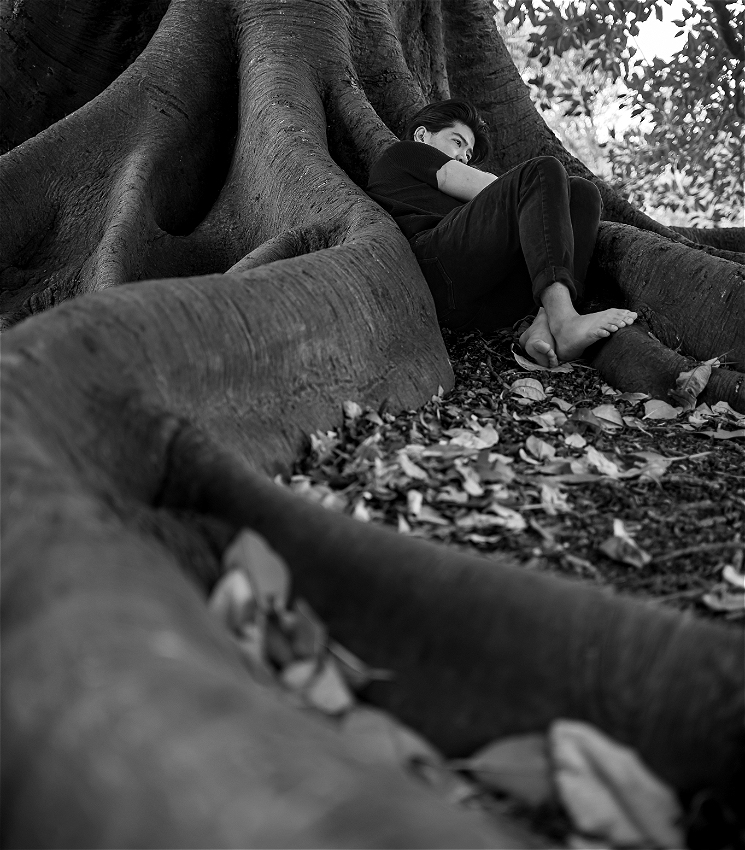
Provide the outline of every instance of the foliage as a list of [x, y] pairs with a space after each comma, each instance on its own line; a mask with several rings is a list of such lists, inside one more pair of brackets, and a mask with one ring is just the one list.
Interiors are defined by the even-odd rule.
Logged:
[[[728, 220], [741, 225], [744, 164], [740, 138], [745, 107], [741, 78], [745, 69], [745, 42], [741, 35], [745, 21], [745, 3], [735, 0], [712, 0], [707, 4], [683, 1], [680, 16], [673, 21], [686, 37], [682, 47], [668, 62], [656, 57], [649, 61], [632, 44], [641, 24], [654, 16], [662, 20], [664, 7], [673, 1], [586, 0], [558, 3], [554, 0], [498, 0], [505, 24], [530, 28], [528, 57], [535, 63], [528, 82], [534, 87], [539, 105], [558, 104], [567, 116], [592, 116], [596, 106], [598, 86], [586, 74], [600, 74], [607, 83], [622, 83], [627, 93], [623, 105], [628, 114], [627, 126], [610, 130], [607, 152], [613, 179], [627, 191], [631, 201], [648, 208], [658, 206], [686, 214], [690, 224], [717, 223]], [[555, 62], [564, 59], [557, 75]], [[575, 69], [568, 72], [566, 58]]]

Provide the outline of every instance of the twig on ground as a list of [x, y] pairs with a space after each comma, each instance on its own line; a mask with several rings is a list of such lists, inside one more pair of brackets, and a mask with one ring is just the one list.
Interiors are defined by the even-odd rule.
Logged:
[[712, 552], [731, 549], [740, 549], [744, 546], [742, 541], [724, 541], [713, 543], [705, 543], [683, 548], [661, 555], [653, 557], [653, 562], [657, 564], [693, 554]]

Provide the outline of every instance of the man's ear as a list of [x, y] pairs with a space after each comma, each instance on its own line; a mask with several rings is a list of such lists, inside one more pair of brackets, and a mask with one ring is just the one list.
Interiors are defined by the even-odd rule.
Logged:
[[415, 141], [424, 142], [424, 135], [427, 131], [426, 127], [420, 126], [415, 129], [413, 136]]

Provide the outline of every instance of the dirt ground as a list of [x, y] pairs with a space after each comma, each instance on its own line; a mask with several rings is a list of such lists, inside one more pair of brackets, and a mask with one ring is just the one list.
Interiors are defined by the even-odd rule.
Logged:
[[[714, 406], [663, 402], [638, 394], [621, 393], [604, 384], [597, 371], [580, 361], [552, 370], [541, 369], [521, 358], [511, 330], [489, 336], [444, 334], [456, 377], [455, 389], [445, 397], [441, 392], [418, 411], [363, 410], [353, 398], [344, 402], [344, 427], [310, 436], [310, 446], [286, 486], [331, 510], [348, 513], [362, 521], [390, 524], [401, 533], [435, 540], [486, 557], [507, 555], [525, 569], [557, 573], [709, 619], [741, 631], [745, 623], [745, 578], [743, 574], [743, 537], [745, 533], [745, 416], [720, 403]], [[555, 800], [534, 806], [503, 790], [470, 788], [463, 798], [524, 828], [531, 847], [596, 847], [577, 832], [565, 808]], [[685, 842], [692, 848], [735, 848], [742, 837], [731, 814], [707, 803], [683, 816]], [[446, 771], [447, 797], [461, 779]]]
[[298, 464], [290, 486], [331, 508], [348, 512], [363, 520], [393, 524], [403, 533], [434, 539], [485, 555], [508, 553], [526, 568], [560, 573], [737, 626], [744, 623], [745, 607], [735, 576], [742, 572], [745, 499], [745, 417], [725, 409], [677, 412], [643, 397], [621, 394], [604, 384], [597, 371], [578, 361], [565, 371], [528, 370], [516, 360], [512, 331], [490, 336], [445, 334], [456, 377], [455, 389], [444, 398], [435, 398], [420, 410], [393, 415], [348, 406], [344, 429], [312, 437], [311, 452]]

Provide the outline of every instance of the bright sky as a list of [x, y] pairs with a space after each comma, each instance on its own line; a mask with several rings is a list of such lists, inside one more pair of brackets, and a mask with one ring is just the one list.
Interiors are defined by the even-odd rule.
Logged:
[[653, 12], [649, 19], [639, 26], [640, 33], [632, 42], [641, 52], [647, 60], [651, 61], [655, 55], [666, 61], [683, 45], [685, 36], [675, 37], [680, 28], [671, 22], [675, 19], [680, 19], [680, 14], [684, 4], [684, 0], [674, 0], [671, 5], [663, 5], [663, 20], [659, 21]]

